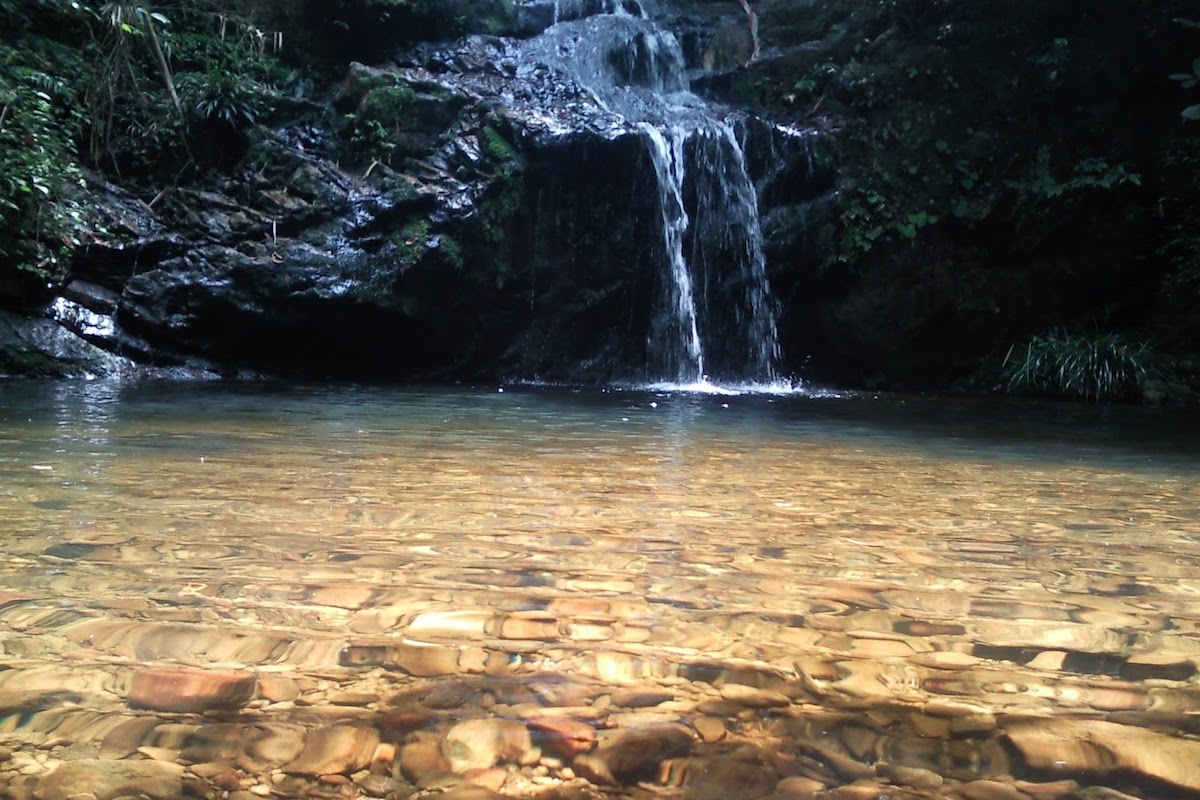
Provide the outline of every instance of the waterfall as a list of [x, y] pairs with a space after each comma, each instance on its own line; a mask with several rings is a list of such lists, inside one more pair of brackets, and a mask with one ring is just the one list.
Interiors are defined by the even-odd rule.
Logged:
[[686, 132], [680, 129], [661, 130], [645, 122], [642, 127], [652, 146], [650, 152], [660, 190], [659, 195], [664, 243], [671, 278], [672, 300], [666, 321], [667, 329], [668, 366], [672, 369], [674, 380], [682, 384], [700, 383], [705, 377], [704, 355], [697, 323], [697, 314], [690, 270], [684, 255], [685, 238], [690, 222], [683, 199], [684, 163], [683, 148]]
[[555, 22], [529, 49], [533, 57], [556, 67], [589, 93], [601, 107], [624, 120], [643, 136], [658, 187], [664, 269], [661, 309], [648, 338], [649, 370], [653, 377], [672, 384], [725, 383], [775, 383], [780, 355], [774, 304], [767, 277], [756, 195], [741, 143], [723, 111], [689, 91], [682, 49], [673, 34], [656, 26], [640, 5], [624, 0], [607, 0], [592, 7], [592, 15], [576, 17], [588, 0], [557, 0]]

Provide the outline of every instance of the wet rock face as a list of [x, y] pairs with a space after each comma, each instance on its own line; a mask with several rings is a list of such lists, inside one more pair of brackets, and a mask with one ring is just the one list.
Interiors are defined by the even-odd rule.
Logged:
[[[517, 80], [510, 43], [475, 37], [457, 47], [416, 53], [403, 69], [353, 66], [336, 102], [349, 113], [362, 113], [361, 104], [378, 87], [395, 87], [407, 99], [405, 128], [394, 141], [402, 172], [373, 157], [360, 166], [338, 166], [343, 153], [324, 132], [302, 125], [254, 132], [248, 160], [255, 169], [204, 191], [181, 190], [166, 195], [149, 211], [118, 187], [107, 184], [111, 216], [130, 220], [134, 236], [95, 244], [80, 254], [60, 302], [59, 323], [107, 350], [164, 366], [197, 360], [221, 371], [244, 369], [303, 376], [382, 377], [508, 375], [562, 379], [615, 376], [644, 361], [645, 342], [628, 332], [645, 328], [656, 279], [654, 182], [639, 137], [581, 93], [533, 65]], [[560, 119], [546, 118], [544, 104], [561, 104]]]
[[91, 343], [67, 326], [43, 317], [27, 317], [15, 313], [0, 311], [0, 376], [12, 375], [61, 376], [116, 376], [137, 371], [132, 362]]
[[[645, 379], [654, 316], [668, 294], [659, 192], [644, 130], [564, 74], [555, 54], [566, 42], [544, 31], [553, 20], [554, 4], [525, 4], [508, 29], [530, 40], [474, 36], [448, 46], [425, 45], [409, 49], [389, 67], [353, 63], [332, 101], [336, 115], [298, 100], [291, 123], [250, 131], [244, 159], [229, 173], [145, 199], [94, 174], [91, 189], [105, 198], [106, 233], [80, 251], [48, 317], [97, 348], [141, 364], [233, 374], [244, 371], [305, 377], [415, 379], [523, 377], [572, 382]], [[775, 275], [811, 250], [811, 241], [795, 231], [808, 224], [812, 192], [796, 186], [812, 181], [812, 151], [805, 138], [750, 121], [744, 126], [748, 166], [762, 194]], [[595, 49], [595, 67], [640, 90], [674, 90], [673, 65], [660, 47], [631, 21], [642, 7], [625, 3], [627, 16], [610, 18], [614, 36], [626, 36], [629, 50]], [[613, 10], [607, 3], [566, 4], [564, 19]], [[387, 141], [376, 141], [358, 119], [385, 119]], [[592, 52], [578, 36], [569, 46]]]

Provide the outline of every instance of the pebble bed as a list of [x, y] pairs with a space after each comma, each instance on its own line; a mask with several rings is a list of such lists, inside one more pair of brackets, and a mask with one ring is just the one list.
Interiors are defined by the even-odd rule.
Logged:
[[[408, 798], [585, 800], [668, 797], [695, 800], [1106, 800], [1200, 797], [1200, 497], [1188, 477], [1114, 464], [1014, 463], [948, 453], [916, 454], [877, 441], [808, 443], [730, 437], [696, 441], [654, 428], [622, 442], [608, 430], [561, 446], [526, 429], [475, 431], [469, 450], [389, 434], [383, 444], [264, 433], [256, 427], [201, 459], [153, 438], [110, 460], [0, 449], [0, 742], [0, 799], [9, 800]], [[184, 437], [202, 436], [204, 423], [189, 419]]]

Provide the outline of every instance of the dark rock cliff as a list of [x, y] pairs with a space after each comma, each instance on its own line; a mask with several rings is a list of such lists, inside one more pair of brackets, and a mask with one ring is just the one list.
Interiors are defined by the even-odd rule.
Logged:
[[[657, 322], [668, 293], [659, 191], [644, 130], [553, 64], [556, 39], [528, 46], [513, 38], [475, 35], [451, 44], [409, 47], [389, 66], [352, 65], [326, 106], [300, 100], [275, 124], [251, 128], [234, 167], [152, 196], [91, 173], [92, 195], [103, 197], [101, 231], [79, 249], [47, 312], [92, 345], [139, 365], [213, 373], [391, 380], [513, 378], [569, 382], [642, 381], [656, 378]], [[747, 143], [749, 167], [767, 202], [764, 209], [779, 262], [805, 257], [803, 205], [834, 187], [829, 164], [815, 162], [812, 132], [789, 131], [743, 115], [737, 123]], [[654, 43], [636, 42], [633, 55], [604, 49], [601, 60], [632, 59], [618, 70], [631, 85], [650, 80]], [[553, 21], [553, 8], [530, 7], [512, 21], [529, 35]], [[107, 358], [92, 370], [112, 371]], [[581, 16], [605, 8], [576, 8]]]
[[[1167, 76], [1190, 62], [1196, 37], [1173, 20], [1187, 9], [1174, 0], [1159, 7], [1123, 0], [1100, 15], [1088, 3], [882, 3], [853, 0], [758, 0], [753, 22], [734, 1], [649, 2], [457, 0], [442, 17], [413, 6], [361, 40], [361, 59], [327, 95], [287, 99], [265, 124], [212, 136], [198, 155], [213, 168], [198, 179], [165, 189], [88, 173], [99, 216], [60, 281], [52, 281], [32, 322], [12, 315], [0, 329], [0, 371], [183, 369], [195, 372], [398, 380], [527, 378], [569, 382], [639, 381], [662, 377], [663, 308], [672, 302], [655, 165], [637, 114], [622, 114], [562, 68], [564, 41], [539, 35], [557, 19], [649, 13], [681, 42], [692, 86], [736, 126], [758, 197], [766, 268], [777, 312], [782, 374], [853, 386], [908, 388], [991, 388], [1007, 348], [1053, 326], [1119, 331], [1152, 340], [1185, 367], [1196, 350], [1200, 238], [1194, 223], [1195, 159], [1178, 113], [1186, 99]], [[653, 84], [660, 54], [645, 36], [620, 53], [597, 50], [600, 64], [632, 84]], [[696, 289], [707, 314], [740, 317], [734, 279], [716, 278]], [[492, 33], [389, 51], [390, 42], [456, 36], [467, 18]], [[307, 39], [332, 61], [356, 52], [352, 35]], [[693, 216], [701, 189], [693, 179], [681, 188]]]

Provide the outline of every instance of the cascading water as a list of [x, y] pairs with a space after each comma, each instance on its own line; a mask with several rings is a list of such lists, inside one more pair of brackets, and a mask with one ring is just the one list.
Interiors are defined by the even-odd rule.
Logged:
[[643, 128], [652, 146], [651, 155], [660, 189], [660, 205], [665, 249], [668, 257], [673, 293], [669, 314], [664, 320], [668, 328], [665, 338], [668, 350], [668, 363], [673, 369], [675, 380], [682, 384], [697, 384], [705, 379], [704, 355], [697, 322], [697, 311], [689, 266], [684, 256], [685, 238], [690, 222], [683, 200], [684, 170], [684, 132], [677, 129], [661, 130], [645, 122]]
[[645, 138], [658, 185], [666, 277], [660, 315], [649, 336], [650, 372], [663, 381], [678, 385], [776, 383], [779, 355], [774, 305], [767, 278], [756, 195], [740, 142], [731, 124], [714, 108], [689, 91], [682, 51], [673, 34], [656, 26], [640, 5], [628, 0], [557, 0], [556, 24], [531, 45], [530, 54], [564, 72], [606, 109], [635, 125]]

